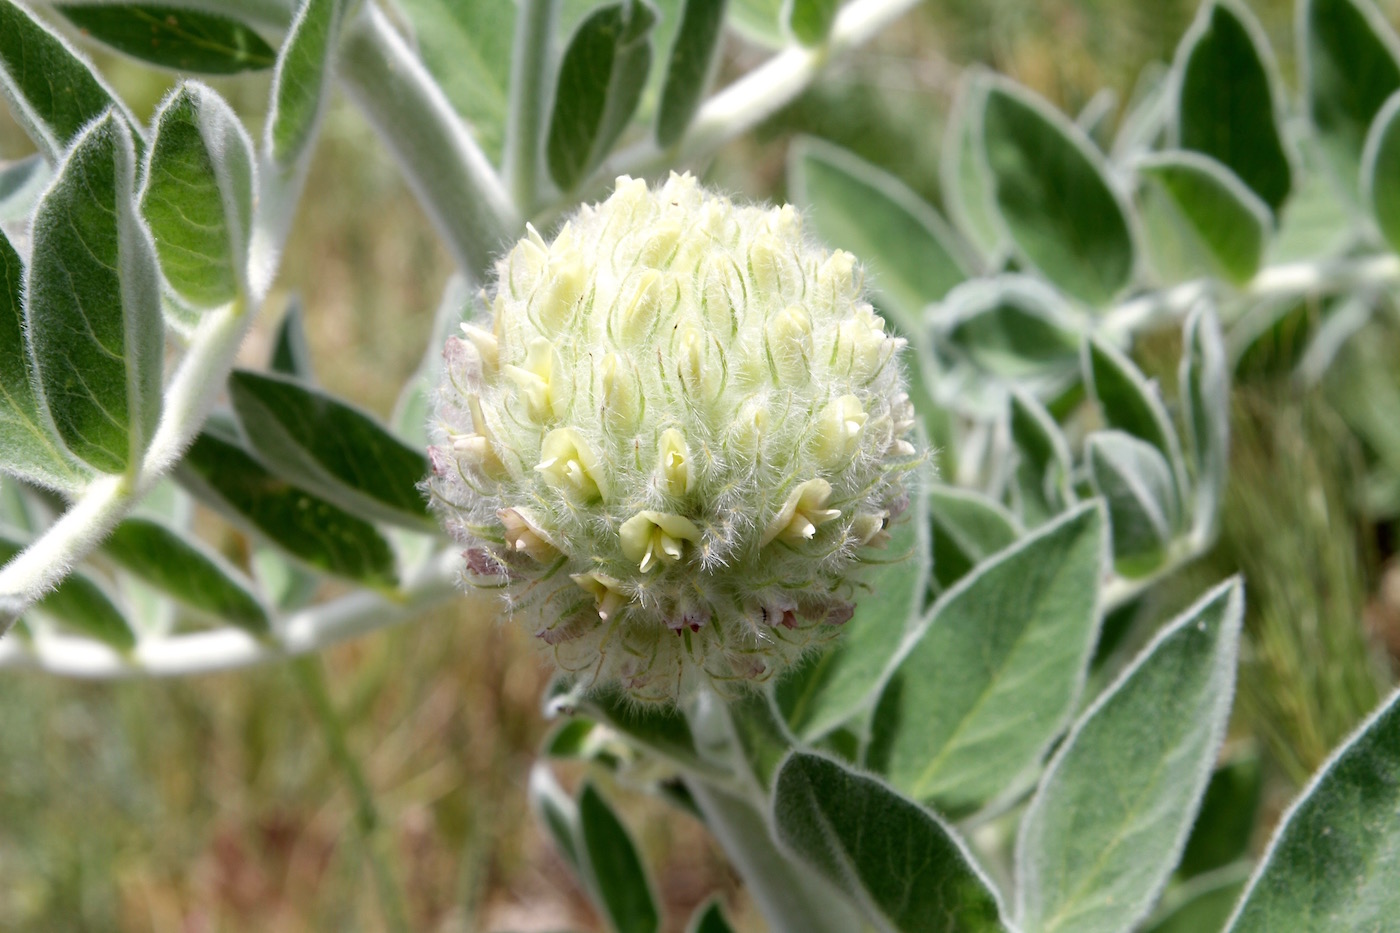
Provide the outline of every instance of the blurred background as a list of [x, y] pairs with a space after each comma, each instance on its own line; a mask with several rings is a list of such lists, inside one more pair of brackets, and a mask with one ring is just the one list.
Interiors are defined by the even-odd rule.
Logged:
[[[271, 668], [169, 681], [82, 683], [16, 671], [0, 674], [0, 931], [227, 931], [378, 930], [380, 913], [352, 821], [355, 807], [290, 668]], [[1303, 780], [1389, 688], [1400, 653], [1400, 565], [1394, 560], [1400, 493], [1400, 337], [1393, 315], [1347, 345], [1326, 380], [1306, 385], [1296, 378], [1298, 355], [1328, 308], [1301, 304], [1246, 353], [1237, 376], [1231, 482], [1220, 544], [1210, 556], [1177, 576], [1136, 611], [1165, 616], [1210, 583], [1240, 569], [1247, 582], [1249, 635], [1228, 751], [1264, 775], [1257, 845]], [[500, 623], [489, 602], [466, 599], [417, 621], [337, 648], [323, 658], [330, 690], [379, 803], [383, 831], [420, 930], [600, 930], [571, 877], [531, 821], [523, 783], [547, 724], [539, 710], [547, 673], [524, 633]], [[786, 143], [798, 132], [827, 138], [897, 175], [936, 205], [941, 128], [960, 70], [976, 61], [1013, 76], [1075, 115], [1106, 87], [1124, 102], [1143, 68], [1167, 61], [1195, 11], [1195, 0], [929, 0], [894, 28], [832, 69], [814, 88], [703, 169], [710, 183], [746, 197], [782, 200]], [[315, 374], [326, 387], [386, 417], [420, 358], [452, 262], [383, 150], [355, 111], [339, 99], [331, 106], [279, 281], [244, 357], [260, 366], [287, 301], [300, 296]], [[619, 794], [625, 817], [641, 843], [676, 932], [692, 907], [717, 890], [741, 930], [761, 928], [722, 857], [698, 824], [659, 803]], [[174, 77], [93, 49], [100, 67], [140, 118], [148, 118]], [[1291, 2], [1253, 0], [1290, 85], [1294, 79]], [[269, 85], [265, 74], [213, 82], [257, 132]], [[1136, 348], [1146, 370], [1173, 383], [1178, 349], [1171, 334]], [[768, 53], [731, 35], [720, 80], [742, 72]], [[231, 559], [247, 565], [249, 542], [203, 514], [199, 520]], [[0, 108], [0, 161], [28, 155], [30, 143]]]

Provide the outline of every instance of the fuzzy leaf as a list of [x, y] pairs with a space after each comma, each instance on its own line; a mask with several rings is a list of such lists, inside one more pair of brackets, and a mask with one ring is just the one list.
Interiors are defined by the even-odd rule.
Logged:
[[1245, 863], [1243, 872], [1234, 867], [1192, 880], [1175, 890], [1169, 889], [1152, 918], [1144, 928], [1144, 933], [1198, 933], [1221, 930], [1231, 915], [1234, 906], [1245, 885], [1248, 867]]
[[36, 153], [26, 158], [4, 164], [0, 171], [0, 223], [21, 220], [27, 217], [51, 179], [52, 173], [47, 162], [41, 154]]
[[1136, 265], [1136, 249], [1122, 201], [1109, 182], [1101, 154], [1076, 126], [1027, 90], [1002, 79], [993, 79], [987, 92], [982, 120], [983, 139], [996, 207], [1007, 232], [1026, 261], [1062, 289], [1096, 308], [1107, 304], [1129, 283]]
[[1227, 724], [1234, 684], [1242, 606], [1241, 586], [1235, 580], [1218, 587], [1164, 629], [1114, 684], [1083, 714], [1051, 763], [1023, 820], [1017, 844], [1018, 918], [1026, 933], [1114, 933], [1131, 928], [1146, 915], [1175, 865], [1193, 821]]
[[116, 108], [130, 128], [132, 122], [114, 94], [86, 60], [63, 39], [12, 0], [0, 0], [0, 95], [10, 103], [12, 113], [50, 163], [56, 163], [85, 126], [111, 108]]
[[267, 366], [272, 372], [296, 379], [305, 384], [315, 383], [309, 346], [305, 330], [302, 304], [298, 298], [292, 297], [277, 327], [272, 350]]
[[923, 623], [924, 629], [894, 671], [878, 707], [869, 759], [887, 775], [895, 788], [917, 800], [936, 804], [940, 812], [956, 815], [971, 812], [1004, 792], [1024, 770], [1036, 763], [1071, 717], [1098, 629], [1098, 587], [1106, 548], [1102, 510], [1087, 504], [983, 563], [938, 601]]
[[598, 9], [584, 20], [570, 41], [559, 68], [556, 94], [546, 145], [547, 164], [553, 180], [565, 191], [570, 191], [604, 159], [636, 109], [651, 62], [650, 34], [656, 15], [644, 0], [628, 0]]
[[1146, 442], [1157, 448], [1174, 469], [1180, 468], [1182, 457], [1179, 440], [1156, 385], [1148, 381], [1128, 357], [1100, 339], [1092, 338], [1085, 343], [1083, 364], [1086, 383], [1098, 404], [1107, 425]]
[[242, 428], [254, 450], [273, 471], [308, 489], [314, 489], [353, 512], [418, 529], [432, 526], [424, 498], [416, 486], [430, 471], [425, 455], [401, 442], [371, 416], [319, 390], [283, 376], [236, 369], [229, 377], [229, 394]]
[[770, 789], [780, 763], [794, 742], [767, 691], [755, 690], [728, 703], [729, 716], [739, 745], [760, 786], [766, 790]]
[[253, 29], [234, 19], [218, 14], [156, 4], [98, 4], [76, 3], [59, 5], [57, 10], [86, 35], [133, 57], [171, 70], [189, 73], [224, 75], [272, 68], [277, 54]]
[[1257, 933], [1285, 929], [1293, 933], [1329, 933], [1344, 930], [1389, 930], [1400, 915], [1400, 889], [1394, 882], [1400, 871], [1400, 693], [1394, 693], [1330, 758], [1283, 819], [1226, 933]]
[[1323, 151], [1347, 191], [1356, 192], [1359, 186], [1358, 168], [1368, 130], [1387, 98], [1400, 88], [1400, 44], [1389, 24], [1369, 0], [1301, 0], [1299, 40], [1305, 104]]
[[1021, 276], [1004, 276], [993, 279], [974, 280], [956, 289], [931, 318], [937, 341], [985, 373], [1011, 380], [1066, 374], [1074, 370], [1082, 337], [1061, 296], [1041, 282]]
[[178, 468], [178, 479], [194, 494], [235, 521], [254, 530], [305, 565], [373, 587], [392, 588], [397, 582], [394, 557], [388, 543], [371, 524], [268, 471], [232, 437], [216, 427], [209, 427], [197, 438]]
[[814, 139], [802, 139], [790, 149], [788, 185], [797, 203], [804, 208], [821, 238], [831, 246], [846, 249], [870, 265], [874, 287], [902, 334], [920, 334], [924, 307], [943, 298], [949, 290], [969, 277], [970, 265], [966, 247], [939, 214], [899, 180], [846, 151]]
[[955, 227], [986, 257], [993, 257], [1001, 252], [1005, 236], [997, 223], [993, 202], [991, 172], [982, 143], [982, 124], [987, 88], [986, 74], [975, 68], [969, 70], [960, 81], [945, 127], [940, 162], [940, 182], [946, 210]]
[[247, 581], [221, 558], [167, 525], [146, 519], [132, 518], [122, 522], [102, 546], [106, 556], [143, 581], [172, 596], [182, 604], [217, 621], [231, 623], [256, 634], [269, 632], [267, 612]]
[[1283, 140], [1274, 63], [1261, 29], [1248, 10], [1230, 0], [1212, 0], [1204, 6], [1182, 42], [1178, 55], [1179, 86], [1174, 134], [1182, 148], [1207, 154], [1231, 170], [1274, 211], [1280, 209], [1292, 189], [1292, 167]]
[[665, 148], [680, 140], [699, 107], [703, 94], [717, 57], [725, 14], [728, 4], [727, 0], [685, 0], [680, 23], [671, 49], [656, 119], [656, 137], [658, 145]]
[[302, 0], [279, 54], [272, 95], [272, 110], [267, 122], [267, 147], [278, 167], [286, 171], [299, 160], [312, 140], [323, 106], [332, 66], [331, 58], [339, 33], [343, 11], [341, 0]]
[[1013, 543], [1020, 534], [1015, 518], [994, 500], [972, 490], [953, 486], [933, 485], [930, 490], [930, 514], [933, 557], [932, 572], [938, 586], [943, 589], [950, 587], [988, 557]]
[[1172, 152], [1149, 157], [1136, 164], [1138, 172], [1162, 199], [1162, 223], [1173, 224], [1182, 242], [1181, 248], [1190, 258], [1201, 257], [1203, 269], [1237, 285], [1246, 284], [1259, 269], [1272, 217], [1267, 206], [1223, 165], [1208, 157], [1186, 152]]
[[[120, 651], [129, 651], [136, 643], [135, 635], [123, 613], [94, 581], [81, 572], [71, 572], [52, 590], [34, 604], [33, 610], [68, 631], [90, 637]], [[0, 535], [0, 566], [4, 565], [24, 548], [21, 543], [5, 535]]]
[[528, 788], [528, 798], [534, 812], [566, 861], [580, 877], [582, 870], [579, 849], [579, 817], [577, 805], [559, 785], [548, 765], [539, 761], [531, 769]]
[[1368, 205], [1382, 234], [1392, 251], [1400, 252], [1400, 91], [1389, 98], [1378, 114], [1368, 134], [1362, 160], [1362, 202]]
[[26, 284], [26, 326], [41, 386], [58, 433], [72, 453], [98, 470], [120, 474], [138, 463], [159, 419], [164, 345], [156, 256], [135, 205], [135, 151], [125, 122], [111, 111], [82, 133], [36, 210], [33, 229], [34, 250]]
[[165, 279], [185, 302], [197, 308], [213, 308], [232, 302], [241, 292], [246, 294], [247, 254], [255, 187], [252, 145], [234, 113], [219, 96], [201, 84], [186, 83], [167, 99], [156, 118], [157, 131], [150, 150], [141, 206], [151, 230]]
[[1183, 332], [1183, 352], [1178, 380], [1182, 395], [1181, 402], [1195, 475], [1194, 530], [1206, 539], [1213, 535], [1218, 523], [1218, 514], [1222, 506], [1229, 461], [1230, 377], [1225, 345], [1218, 318], [1212, 308], [1202, 305], [1189, 316]]
[[1074, 499], [1069, 488], [1070, 460], [1068, 445], [1063, 433], [1050, 414], [1040, 402], [1025, 392], [1012, 390], [1008, 411], [1008, 431], [1017, 451], [1015, 483], [1023, 520], [1034, 527], [1060, 511]]
[[1104, 498], [1109, 512], [1115, 563], [1119, 572], [1129, 576], [1138, 576], [1157, 568], [1162, 562], [1180, 524], [1180, 507], [1172, 471], [1158, 449], [1136, 438], [1117, 430], [1092, 434], [1086, 444], [1086, 458], [1092, 483], [1097, 494]]
[[833, 760], [798, 751], [789, 757], [778, 774], [773, 804], [773, 821], [779, 840], [824, 875], [826, 879], [857, 901], [880, 929], [902, 933], [977, 933], [1006, 930], [996, 895], [952, 829], [923, 808], [875, 780], [849, 770]]
[[590, 782], [584, 782], [578, 802], [578, 825], [582, 853], [601, 908], [616, 933], [656, 933], [660, 927], [659, 912], [644, 867], [629, 834], [607, 802]]

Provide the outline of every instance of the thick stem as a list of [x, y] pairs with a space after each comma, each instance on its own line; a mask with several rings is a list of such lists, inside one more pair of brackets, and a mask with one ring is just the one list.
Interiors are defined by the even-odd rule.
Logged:
[[528, 215], [532, 212], [537, 196], [540, 162], [540, 140], [543, 133], [551, 41], [559, 0], [522, 0], [518, 8], [512, 63], [504, 155], [507, 186], [521, 214]]
[[475, 281], [485, 281], [493, 258], [520, 229], [522, 220], [496, 172], [441, 90], [382, 13], [368, 4], [347, 28], [341, 47], [339, 77], [401, 167], [412, 189], [466, 273]]
[[779, 850], [771, 838], [767, 817], [750, 803], [717, 788], [701, 779], [687, 776], [686, 784], [705, 818], [708, 827], [740, 874], [773, 933], [852, 933], [868, 926], [851, 902], [835, 892], [833, 886]]
[[335, 708], [326, 683], [320, 657], [297, 658], [292, 664], [293, 673], [325, 740], [332, 760], [344, 779], [355, 803], [355, 824], [376, 885], [386, 927], [395, 933], [408, 933], [411, 929], [402, 891], [393, 874], [387, 841], [380, 829], [381, 823], [371, 787], [356, 757], [349, 747], [343, 724]]

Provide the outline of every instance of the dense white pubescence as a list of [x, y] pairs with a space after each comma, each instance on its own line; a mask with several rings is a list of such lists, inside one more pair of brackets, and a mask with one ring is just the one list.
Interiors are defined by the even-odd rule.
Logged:
[[886, 526], [908, 503], [901, 477], [923, 460], [907, 438], [914, 421], [898, 358], [904, 340], [890, 336], [861, 293], [860, 271], [851, 253], [821, 249], [804, 239], [796, 209], [742, 206], [704, 189], [689, 175], [675, 175], [656, 189], [624, 176], [606, 202], [582, 208], [548, 243], [533, 229], [498, 263], [483, 315], [449, 340], [433, 428], [431, 495], [446, 529], [463, 544], [468, 584], [501, 587], [511, 614], [551, 647], [558, 666], [587, 684], [619, 682], [634, 698], [669, 701], [706, 682], [730, 693], [782, 670], [849, 620], [869, 552], [887, 541]]

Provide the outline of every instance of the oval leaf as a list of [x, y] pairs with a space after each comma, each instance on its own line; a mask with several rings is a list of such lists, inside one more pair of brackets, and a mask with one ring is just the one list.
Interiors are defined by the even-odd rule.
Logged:
[[1071, 717], [1098, 630], [1098, 585], [1102, 574], [1106, 547], [1103, 515], [1098, 505], [1085, 505], [985, 562], [939, 600], [927, 618], [924, 631], [900, 661], [878, 709], [869, 758], [900, 791], [952, 815], [965, 814], [994, 799], [1040, 758]]
[[155, 4], [66, 4], [58, 7], [59, 11], [87, 36], [98, 40], [126, 54], [158, 66], [181, 72], [224, 75], [269, 68], [274, 65], [276, 53], [254, 30], [232, 18], [211, 13]]
[[1280, 210], [1292, 187], [1292, 165], [1283, 141], [1275, 65], [1260, 27], [1248, 11], [1228, 0], [1212, 0], [1203, 7], [1179, 47], [1177, 64], [1178, 78], [1175, 136], [1182, 148], [1206, 154], [1228, 167], [1274, 211]]
[[1013, 388], [1008, 409], [1008, 431], [1017, 453], [1014, 479], [1016, 493], [1022, 519], [1032, 526], [1037, 525], [1064, 509], [1074, 498], [1069, 487], [1070, 459], [1068, 444], [1061, 429], [1041, 403], [1029, 394]]
[[58, 432], [71, 452], [98, 470], [119, 474], [138, 463], [159, 419], [164, 341], [156, 257], [134, 203], [135, 152], [125, 122], [111, 112], [82, 133], [35, 212], [33, 257], [26, 284], [26, 327], [37, 367], [38, 378]]
[[1215, 589], [1161, 632], [1119, 679], [1084, 713], [1052, 761], [1023, 820], [1017, 844], [1018, 918], [1027, 933], [1118, 933], [1144, 918], [1170, 875], [1188, 835], [1227, 724], [1234, 684], [1242, 605], [1240, 585], [1233, 580]]
[[231, 623], [256, 634], [265, 634], [270, 630], [267, 613], [248, 582], [221, 558], [168, 526], [151, 520], [134, 518], [122, 521], [102, 546], [105, 554], [124, 569], [154, 587], [168, 594], [184, 605], [216, 621]]
[[945, 126], [939, 169], [942, 194], [949, 217], [961, 233], [987, 258], [1000, 254], [1005, 237], [997, 223], [993, 205], [991, 173], [982, 143], [982, 124], [987, 86], [986, 73], [974, 67], [961, 78]]
[[1191, 153], [1175, 152], [1148, 157], [1137, 164], [1137, 169], [1171, 207], [1171, 216], [1162, 217], [1161, 222], [1174, 224], [1184, 240], [1183, 251], [1203, 258], [1205, 270], [1237, 285], [1246, 284], [1260, 268], [1271, 218], [1268, 207], [1231, 172], [1213, 159]]
[[1020, 535], [1015, 518], [997, 502], [973, 490], [935, 484], [930, 490], [930, 515], [933, 556], [932, 572], [938, 587], [944, 589], [951, 586], [986, 558], [1012, 544]]
[[1108, 181], [1102, 157], [1080, 129], [1027, 90], [1002, 79], [993, 79], [986, 95], [982, 120], [982, 136], [996, 207], [1007, 232], [1026, 261], [1067, 292], [1093, 306], [1105, 306], [1128, 284], [1134, 272], [1136, 248], [1123, 203]]
[[[32, 609], [65, 630], [90, 637], [122, 652], [128, 651], [136, 645], [135, 635], [124, 615], [100, 586], [81, 572], [72, 572], [35, 604]], [[4, 565], [23, 549], [22, 543], [0, 534], [0, 566]]]
[[685, 0], [680, 25], [671, 49], [656, 119], [656, 137], [658, 145], [665, 149], [682, 137], [699, 107], [703, 94], [716, 63], [727, 0]]
[[1223, 336], [1217, 315], [1208, 304], [1193, 310], [1183, 329], [1183, 351], [1178, 380], [1182, 395], [1181, 402], [1195, 475], [1193, 528], [1203, 541], [1212, 538], [1218, 525], [1228, 470], [1230, 427], [1230, 373]]
[[1166, 460], [1155, 447], [1122, 432], [1107, 431], [1092, 434], [1086, 444], [1086, 457], [1091, 481], [1096, 492], [1107, 504], [1112, 532], [1113, 553], [1118, 571], [1129, 576], [1139, 576], [1157, 568], [1165, 558], [1180, 522], [1180, 509], [1174, 479]]
[[996, 894], [955, 833], [932, 814], [873, 779], [851, 771], [836, 762], [810, 753], [796, 752], [779, 770], [773, 804], [773, 820], [778, 839], [863, 907], [880, 928], [905, 933], [978, 933], [1005, 930]]
[[804, 208], [824, 243], [850, 251], [869, 265], [875, 289], [901, 332], [911, 335], [919, 334], [924, 307], [943, 298], [951, 288], [968, 278], [970, 266], [964, 245], [939, 214], [899, 180], [836, 146], [805, 138], [790, 149], [789, 184], [794, 199]]
[[183, 301], [199, 309], [225, 305], [247, 291], [247, 247], [255, 188], [252, 145], [234, 113], [217, 94], [200, 84], [188, 83], [177, 89], [163, 104], [156, 118], [156, 134], [149, 152], [141, 208], [151, 230], [164, 276]]
[[1400, 43], [1386, 20], [1369, 0], [1302, 0], [1299, 35], [1303, 87], [1307, 110], [1325, 155], [1334, 167], [1346, 191], [1357, 192], [1359, 185], [1358, 168], [1368, 130], [1387, 98], [1400, 88]]
[[279, 55], [272, 94], [272, 111], [267, 122], [267, 148], [278, 166], [285, 171], [301, 158], [312, 138], [322, 110], [331, 67], [331, 54], [336, 44], [342, 17], [342, 0], [303, 0], [293, 21]]
[[1085, 379], [1107, 425], [1148, 443], [1160, 451], [1175, 471], [1181, 468], [1182, 458], [1179, 439], [1155, 384], [1148, 381], [1134, 363], [1124, 354], [1099, 338], [1092, 338], [1085, 342], [1084, 369]]
[[603, 160], [637, 108], [651, 61], [650, 32], [655, 22], [655, 13], [643, 0], [629, 0], [599, 9], [582, 22], [569, 43], [560, 66], [546, 149], [548, 169], [557, 185], [566, 192], [571, 190]]
[[590, 782], [584, 782], [578, 802], [578, 823], [582, 854], [598, 900], [612, 928], [620, 933], [656, 933], [660, 926], [659, 912], [644, 867], [629, 834], [606, 801]]
[[229, 377], [229, 394], [242, 428], [255, 451], [272, 470], [310, 489], [315, 489], [355, 513], [415, 528], [432, 527], [425, 499], [416, 486], [430, 471], [425, 455], [401, 442], [371, 416], [319, 390], [282, 376], [236, 369]]
[[398, 581], [392, 552], [387, 542], [371, 524], [270, 473], [234, 440], [215, 429], [207, 429], [196, 440], [178, 467], [178, 478], [191, 492], [235, 521], [253, 529], [307, 566], [378, 588], [392, 588]]
[[984, 373], [1013, 380], [1068, 374], [1075, 370], [1082, 338], [1078, 326], [1059, 295], [1039, 281], [1023, 276], [1004, 276], [993, 279], [974, 280], [956, 288], [932, 316], [936, 341]]
[[806, 46], [817, 46], [824, 42], [829, 34], [835, 19], [841, 0], [784, 0], [782, 16], [789, 30], [799, 43]]
[[1390, 97], [1377, 115], [1367, 137], [1362, 160], [1362, 199], [1370, 208], [1379, 229], [1392, 251], [1400, 252], [1400, 118], [1400, 91]]
[[1286, 928], [1292, 933], [1327, 933], [1344, 930], [1382, 930], [1391, 928], [1400, 912], [1400, 890], [1394, 882], [1400, 870], [1400, 693], [1395, 693], [1324, 765], [1282, 821], [1226, 933], [1257, 933]]

